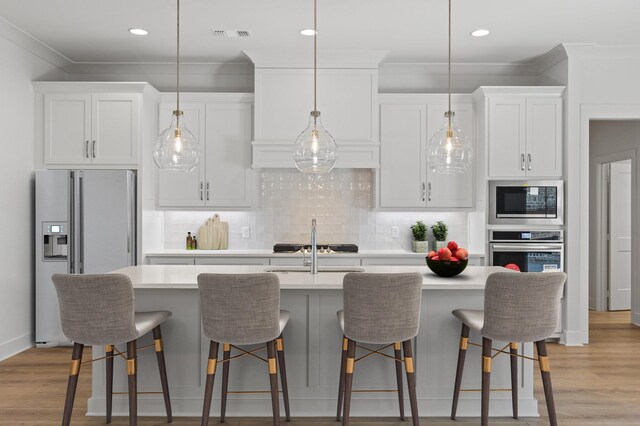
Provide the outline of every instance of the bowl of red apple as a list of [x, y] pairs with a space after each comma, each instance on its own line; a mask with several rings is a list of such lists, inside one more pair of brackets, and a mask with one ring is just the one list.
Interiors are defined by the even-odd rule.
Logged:
[[458, 244], [454, 241], [449, 241], [446, 247], [441, 248], [436, 252], [431, 250], [426, 256], [426, 262], [431, 271], [437, 275], [443, 277], [452, 277], [457, 275], [464, 271], [468, 263], [468, 251], [464, 248], [458, 247]]

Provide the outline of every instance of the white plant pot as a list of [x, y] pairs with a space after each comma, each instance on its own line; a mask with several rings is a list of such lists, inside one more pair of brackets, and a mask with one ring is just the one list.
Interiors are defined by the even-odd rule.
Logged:
[[418, 253], [427, 253], [429, 250], [429, 246], [428, 241], [414, 241], [416, 240], [412, 241], [412, 248], [413, 252]]

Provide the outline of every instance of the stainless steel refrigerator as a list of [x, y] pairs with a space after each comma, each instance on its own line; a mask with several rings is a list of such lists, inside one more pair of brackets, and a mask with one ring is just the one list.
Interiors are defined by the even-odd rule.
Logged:
[[61, 330], [57, 296], [51, 278], [54, 273], [73, 273], [77, 274], [104, 273], [136, 264], [136, 173], [129, 170], [37, 170], [36, 175], [35, 249], [36, 281], [36, 345], [40, 347], [53, 346], [70, 343]]

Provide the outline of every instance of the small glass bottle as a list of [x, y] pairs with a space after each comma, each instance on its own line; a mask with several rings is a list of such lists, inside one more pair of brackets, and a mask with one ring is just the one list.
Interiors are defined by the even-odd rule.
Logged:
[[188, 232], [188, 234], [186, 238], [186, 249], [188, 250], [192, 250], [193, 242], [193, 237], [191, 236], [191, 232]]
[[198, 248], [198, 244], [196, 236], [194, 235], [192, 239], [192, 250], [197, 250]]

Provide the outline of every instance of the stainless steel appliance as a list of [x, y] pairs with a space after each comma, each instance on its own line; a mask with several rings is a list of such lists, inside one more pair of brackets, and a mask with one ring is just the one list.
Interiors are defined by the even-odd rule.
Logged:
[[562, 180], [552, 180], [550, 181], [490, 181], [489, 187], [490, 191], [489, 224], [528, 225], [563, 225], [563, 214], [564, 184]]
[[550, 230], [546, 231], [536, 230], [531, 231], [513, 230], [490, 230], [489, 257], [489, 265], [513, 267], [514, 264], [521, 272], [548, 272], [564, 270], [564, 246], [562, 230]]
[[51, 281], [51, 275], [55, 273], [102, 273], [136, 264], [136, 177], [135, 172], [126, 170], [38, 170], [36, 174], [36, 211], [35, 216], [36, 254], [36, 345], [41, 346], [52, 346], [69, 343], [61, 330], [56, 292]]

